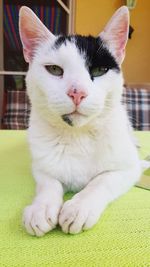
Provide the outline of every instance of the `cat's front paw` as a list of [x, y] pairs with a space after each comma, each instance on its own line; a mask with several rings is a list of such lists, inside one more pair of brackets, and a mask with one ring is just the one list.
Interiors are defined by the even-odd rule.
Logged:
[[50, 231], [55, 228], [58, 222], [58, 217], [61, 206], [62, 205], [55, 205], [34, 203], [31, 205], [26, 207], [23, 214], [23, 222], [26, 229], [29, 234], [38, 236], [42, 236], [46, 233]]
[[101, 213], [100, 210], [94, 207], [93, 203], [92, 203], [87, 199], [73, 198], [73, 199], [66, 201], [63, 206], [60, 213], [59, 218], [59, 223], [63, 231], [63, 232], [67, 233], [76, 234], [82, 231], [82, 230], [86, 230], [92, 227], [97, 222], [99, 218]]

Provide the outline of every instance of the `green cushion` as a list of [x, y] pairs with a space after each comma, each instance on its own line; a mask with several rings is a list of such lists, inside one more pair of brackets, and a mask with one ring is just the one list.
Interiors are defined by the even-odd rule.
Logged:
[[[29, 151], [26, 142], [26, 135], [25, 131], [0, 131], [0, 132], [0, 267], [4, 266], [11, 267], [31, 266], [39, 267], [53, 266], [68, 267], [112, 267], [133, 267], [150, 266], [150, 191], [134, 187], [126, 194], [111, 204], [104, 212], [96, 226], [90, 230], [77, 235], [67, 235], [62, 233], [60, 229], [53, 230], [41, 238], [29, 236], [21, 225], [22, 209], [31, 202], [34, 195], [35, 185], [31, 173], [31, 161]], [[141, 144], [141, 157], [143, 158], [150, 153], [150, 133], [146, 132], [135, 133], [140, 138]], [[68, 193], [68, 197], [72, 196]]]

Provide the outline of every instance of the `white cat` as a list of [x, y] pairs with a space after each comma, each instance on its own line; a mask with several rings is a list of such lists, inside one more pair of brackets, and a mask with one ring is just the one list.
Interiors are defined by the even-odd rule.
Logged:
[[[98, 221], [103, 211], [109, 203], [129, 190], [139, 178], [141, 173], [141, 167], [136, 148], [128, 126], [128, 119], [120, 100], [123, 86], [121, 66], [125, 53], [125, 47], [128, 37], [129, 16], [127, 7], [123, 6], [116, 12], [100, 35], [95, 38], [90, 36], [86, 37], [77, 35], [73, 36], [55, 36], [49, 31], [29, 8], [23, 6], [20, 11], [20, 34], [23, 46], [25, 60], [29, 63], [29, 69], [26, 79], [27, 89], [32, 105], [30, 123], [28, 135], [33, 162], [33, 175], [37, 184], [35, 197], [32, 204], [24, 210], [24, 222], [27, 232], [33, 235], [41, 236], [53, 229], [58, 223], [64, 232], [74, 234], [90, 228]], [[69, 200], [64, 203], [63, 196], [66, 191], [74, 191], [78, 192]]]

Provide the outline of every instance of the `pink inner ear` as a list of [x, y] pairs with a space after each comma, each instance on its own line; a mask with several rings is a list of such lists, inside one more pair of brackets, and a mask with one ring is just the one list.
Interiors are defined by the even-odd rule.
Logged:
[[120, 46], [119, 46], [122, 51], [125, 47], [127, 41], [128, 35], [128, 24], [125, 20], [123, 23], [122, 21], [122, 26], [121, 30], [119, 34], [120, 37], [118, 41], [120, 40]]
[[119, 57], [124, 56], [126, 43], [127, 42], [128, 34], [128, 24], [125, 20], [125, 22], [121, 22], [122, 24], [122, 26], [120, 32], [118, 32], [116, 43], [117, 44], [116, 47], [116, 55]]
[[31, 32], [26, 29], [25, 30], [22, 34], [22, 35], [23, 51], [25, 60], [29, 63], [32, 59], [34, 54], [35, 47], [36, 47], [38, 43], [38, 39], [33, 32]]
[[28, 63], [32, 61], [34, 55], [35, 49], [38, 45], [39, 44], [43, 42], [43, 41], [48, 39], [50, 35], [46, 32], [44, 30], [42, 31], [35, 31], [29, 30], [25, 27], [22, 27], [21, 32], [21, 38], [23, 46], [23, 50], [24, 56], [25, 59]]
[[36, 16], [32, 11], [32, 10], [26, 7], [22, 7], [20, 10], [19, 19], [19, 27], [21, 40], [23, 45], [23, 49], [24, 57], [26, 61], [28, 63], [32, 61], [35, 52], [35, 48], [41, 43], [41, 44], [45, 41], [43, 40], [52, 39], [56, 37], [51, 33], [48, 30], [44, 25]]
[[28, 50], [24, 48], [23, 47], [23, 52], [25, 61], [28, 63], [30, 63], [32, 60], [33, 56], [33, 52], [32, 51], [34, 50]]
[[125, 50], [125, 48], [128, 38], [128, 26], [129, 28], [128, 21], [126, 20], [119, 22], [122, 24], [121, 27], [119, 34], [118, 47], [118, 48], [120, 51], [120, 52], [124, 54]]
[[27, 37], [26, 36], [25, 31], [23, 31], [21, 35], [21, 37], [23, 45], [23, 52], [25, 60], [25, 61], [29, 63], [31, 60], [33, 56], [33, 51], [34, 45], [33, 47], [32, 40], [33, 40], [31, 37], [30, 42], [30, 44]]
[[128, 37], [128, 33], [129, 17], [128, 9], [125, 7], [121, 7], [120, 9], [116, 11], [116, 12], [107, 24], [103, 31], [100, 35], [104, 40], [108, 46], [110, 50], [115, 57], [119, 64], [121, 64], [124, 58], [125, 52], [125, 48]]
[[[21, 34], [21, 38], [23, 45], [23, 49], [24, 57], [27, 63], [28, 61], [28, 63], [32, 60], [34, 53], [35, 48], [40, 40], [40, 39], [42, 35], [42, 32], [40, 38], [38, 38], [39, 34], [39, 33], [35, 31], [35, 32], [31, 30], [28, 30], [24, 25], [22, 22]], [[44, 35], [43, 38], [44, 40]]]

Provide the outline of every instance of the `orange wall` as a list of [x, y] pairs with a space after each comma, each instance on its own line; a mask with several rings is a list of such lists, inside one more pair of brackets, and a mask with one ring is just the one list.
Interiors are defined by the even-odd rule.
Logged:
[[[126, 52], [126, 56], [125, 60], [123, 64], [123, 69], [126, 83], [150, 83], [150, 0], [137, 0], [137, 4], [134, 10], [130, 12], [131, 17], [131, 21], [130, 23], [135, 30], [132, 35], [132, 39], [128, 41]], [[97, 35], [103, 28], [116, 9], [125, 3], [125, 1], [121, 0], [76, 0], [76, 14], [75, 29], [76, 33], [83, 34], [88, 34]]]

